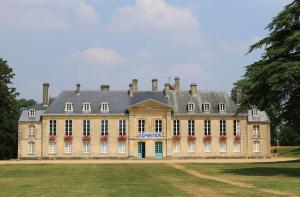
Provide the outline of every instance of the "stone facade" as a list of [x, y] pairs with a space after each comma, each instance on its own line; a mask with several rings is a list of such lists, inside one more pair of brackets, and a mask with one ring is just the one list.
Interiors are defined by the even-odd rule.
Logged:
[[[195, 84], [191, 84], [191, 90], [181, 94], [181, 90], [166, 83], [164, 91], [158, 91], [157, 80], [152, 80], [154, 87], [149, 91], [137, 91], [137, 80], [135, 85], [131, 84], [129, 91], [120, 92], [109, 90], [109, 86], [98, 91], [81, 91], [79, 86], [73, 91], [63, 92], [56, 98], [43, 98], [43, 103], [23, 110], [19, 121], [18, 144], [18, 159], [68, 159], [72, 158], [77, 159], [134, 158], [154, 158], [158, 159], [167, 158], [262, 158], [270, 156], [270, 126], [265, 112], [255, 109], [251, 109], [248, 114], [236, 114], [236, 105], [224, 92], [221, 97], [207, 97], [198, 90]], [[72, 120], [72, 133], [66, 140], [66, 120]], [[101, 136], [103, 120], [108, 120], [107, 136]], [[82, 105], [86, 101], [92, 105], [90, 111], [81, 113]], [[212, 110], [219, 103], [223, 103], [227, 106], [225, 111]], [[108, 112], [99, 112], [103, 102], [108, 103]], [[72, 102], [72, 111], [65, 111], [65, 102]], [[88, 133], [84, 133], [84, 120], [89, 120]], [[221, 121], [225, 122], [224, 131], [225, 137], [221, 136]], [[48, 83], [43, 89], [43, 96], [48, 96]], [[211, 110], [205, 111], [203, 106], [206, 102], [210, 104]], [[175, 120], [179, 120], [179, 129], [174, 133]], [[125, 122], [124, 128], [120, 129], [120, 119]], [[203, 124], [210, 120], [210, 130]], [[142, 119], [145, 123], [142, 129], [139, 123]], [[29, 117], [30, 110], [34, 110], [34, 116]], [[55, 121], [55, 126], [50, 127], [50, 121]], [[122, 101], [129, 102], [122, 108]], [[187, 106], [187, 109], [180, 109], [180, 106]], [[192, 110], [187, 105], [193, 103]], [[176, 82], [179, 88], [179, 77]], [[95, 103], [98, 96], [100, 101]], [[113, 106], [115, 102], [118, 107]], [[142, 133], [147, 136], [139, 135]]]

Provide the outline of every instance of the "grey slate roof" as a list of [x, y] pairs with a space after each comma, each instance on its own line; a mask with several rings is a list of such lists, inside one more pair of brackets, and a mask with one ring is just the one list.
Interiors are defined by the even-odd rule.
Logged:
[[[36, 122], [41, 120], [41, 115], [44, 114], [45, 110], [36, 110], [36, 114], [34, 118], [30, 118], [28, 115], [29, 109], [23, 109], [20, 116], [19, 121], [23, 121]], [[29, 108], [32, 109], [34, 108]]]
[[151, 91], [137, 91], [131, 99], [130, 97], [130, 105], [134, 105], [135, 104], [146, 100], [151, 99], [155, 100], [167, 105], [169, 104], [168, 98], [166, 97], [162, 91], [153, 92]]
[[248, 110], [248, 121], [251, 122], [268, 122], [270, 121], [265, 111], [259, 111], [258, 109], [258, 116], [254, 116], [253, 117], [252, 110]]

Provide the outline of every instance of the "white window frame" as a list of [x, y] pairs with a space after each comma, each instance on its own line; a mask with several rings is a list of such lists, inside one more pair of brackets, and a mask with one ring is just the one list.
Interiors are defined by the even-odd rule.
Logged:
[[90, 120], [83, 120], [83, 135], [90, 135]]
[[124, 141], [120, 141], [118, 145], [119, 147], [119, 153], [122, 154], [126, 153], [126, 142]]
[[240, 127], [240, 121], [238, 120], [233, 120], [233, 135], [235, 136], [236, 135], [240, 135], [241, 134]]
[[91, 145], [90, 141], [83, 141], [83, 154], [89, 154], [90, 153], [90, 149]]
[[173, 152], [175, 153], [179, 153], [180, 151], [180, 142], [178, 141], [174, 141], [173, 144]]
[[254, 142], [253, 140], [253, 152], [256, 153], [260, 153], [260, 141], [255, 140]]
[[195, 142], [194, 141], [190, 141], [189, 143], [188, 141], [188, 152], [191, 152], [189, 153], [194, 152], [195, 152]]
[[30, 155], [34, 155], [36, 150], [35, 151], [36, 146], [35, 148], [35, 142], [28, 142], [28, 154]]
[[126, 120], [119, 120], [119, 135], [126, 135]]
[[100, 153], [103, 154], [107, 154], [108, 152], [108, 143], [109, 142], [104, 141], [100, 142]]
[[65, 142], [64, 143], [64, 153], [67, 154], [72, 154], [72, 142], [67, 141]]
[[109, 103], [105, 102], [102, 102], [101, 104], [100, 111], [103, 112], [109, 112]]
[[72, 112], [74, 110], [73, 105], [73, 103], [71, 102], [66, 102], [65, 105], [65, 111], [68, 112]]
[[189, 102], [187, 107], [189, 112], [191, 112], [195, 111], [195, 104], [190, 102], [190, 104]]
[[234, 152], [238, 153], [241, 152], [241, 144], [238, 140], [238, 142], [234, 142]]
[[254, 117], [258, 117], [258, 113], [259, 115], [258, 110], [259, 109], [252, 109], [253, 118]]
[[173, 135], [180, 135], [180, 120], [173, 120]]
[[210, 110], [210, 103], [205, 103], [204, 102], [203, 107], [204, 112], [209, 112]]
[[211, 120], [204, 120], [204, 135], [211, 135]]
[[195, 120], [188, 120], [188, 135], [196, 136], [195, 135]]
[[220, 153], [226, 153], [227, 151], [227, 145], [226, 141], [223, 141], [219, 143], [220, 149]]
[[140, 133], [144, 133], [145, 131], [145, 124], [146, 124], [144, 119], [139, 119], [138, 122], [138, 132]]
[[220, 123], [220, 135], [226, 135], [226, 120], [221, 120], [219, 121]]
[[219, 111], [221, 112], [225, 112], [226, 110], [226, 104], [224, 103], [220, 103], [219, 106]]
[[253, 138], [260, 138], [260, 125], [256, 124], [254, 125], [253, 126]]
[[212, 144], [211, 146], [211, 141], [205, 141], [204, 144], [204, 152], [206, 153], [210, 153], [211, 152]]
[[56, 135], [56, 120], [49, 120], [49, 135]]
[[28, 112], [29, 119], [30, 118], [34, 118], [36, 115], [36, 110], [34, 109], [30, 109]]
[[65, 120], [65, 135], [72, 135], [73, 121], [71, 120]]
[[49, 154], [56, 154], [56, 142], [49, 142]]
[[87, 102], [86, 102], [84, 103], [83, 104], [82, 111], [85, 112], [91, 112], [91, 104]]
[[162, 120], [155, 120], [155, 132], [158, 133], [162, 133]]
[[33, 125], [29, 125], [28, 130], [28, 138], [33, 139], [35, 138], [35, 126]]
[[108, 120], [101, 120], [101, 135], [108, 135], [108, 127], [109, 125]]

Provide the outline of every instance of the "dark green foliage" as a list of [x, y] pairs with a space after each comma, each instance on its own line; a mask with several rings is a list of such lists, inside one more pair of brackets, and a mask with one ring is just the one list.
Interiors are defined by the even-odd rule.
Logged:
[[281, 146], [288, 146], [299, 145], [300, 143], [300, 134], [295, 132], [294, 133], [294, 128], [287, 125], [281, 124], [278, 128], [278, 138]]
[[269, 35], [250, 47], [249, 53], [261, 47], [265, 51], [260, 60], [246, 67], [246, 72], [243, 79], [239, 81], [234, 85], [237, 87], [242, 87], [243, 93], [242, 108], [249, 107], [249, 104], [255, 105], [259, 108], [267, 112], [272, 122], [272, 127], [273, 129], [282, 122], [287, 124], [296, 132], [300, 133], [300, 0], [295, 0], [283, 9], [266, 28], [270, 31]]

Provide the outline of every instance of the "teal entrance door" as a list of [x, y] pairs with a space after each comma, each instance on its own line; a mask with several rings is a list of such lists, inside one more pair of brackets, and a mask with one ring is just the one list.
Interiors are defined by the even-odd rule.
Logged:
[[145, 142], [138, 142], [138, 158], [141, 158], [139, 159], [144, 158], [145, 158]]
[[162, 142], [155, 142], [155, 158], [157, 159], [161, 159], [163, 157], [162, 146]]

